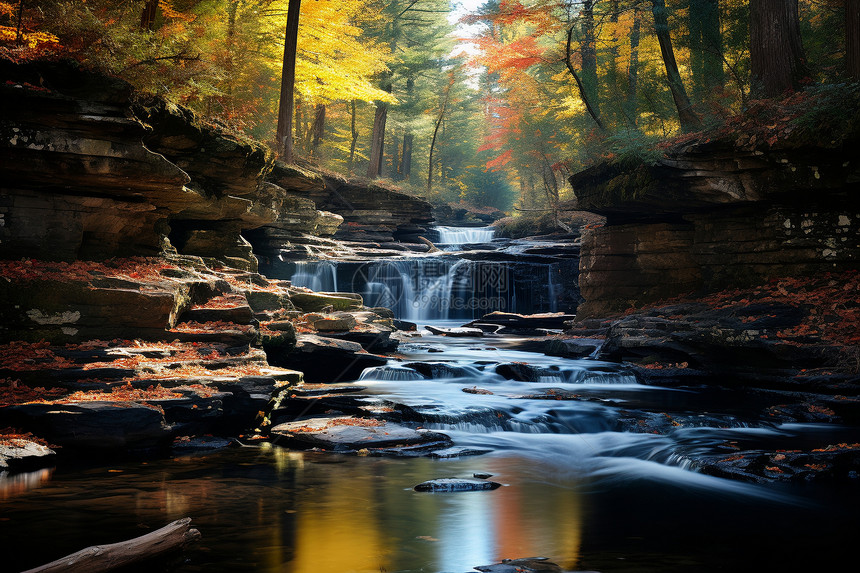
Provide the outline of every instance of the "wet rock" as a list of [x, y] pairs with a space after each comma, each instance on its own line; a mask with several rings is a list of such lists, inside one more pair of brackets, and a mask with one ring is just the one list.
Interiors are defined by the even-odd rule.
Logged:
[[156, 339], [164, 336], [164, 331], [174, 326], [180, 313], [191, 304], [191, 289], [187, 285], [169, 280], [149, 282], [145, 285], [137, 284], [98, 287], [86, 280], [49, 280], [21, 282], [15, 281], [0, 281], [0, 298], [5, 302], [0, 309], [0, 340], [45, 340], [71, 342], [97, 338], [131, 338]]
[[181, 317], [181, 321], [208, 322], [223, 322], [239, 324], [251, 324], [254, 318], [252, 309], [243, 298], [243, 302], [226, 308], [193, 308], [184, 312]]
[[423, 492], [442, 493], [492, 490], [499, 488], [502, 484], [490, 481], [468, 478], [441, 478], [423, 482], [413, 487], [414, 491]]
[[394, 327], [398, 330], [409, 332], [413, 332], [417, 330], [417, 324], [412, 322], [401, 320], [396, 320], [396, 318], [393, 322]]
[[481, 329], [477, 328], [458, 327], [450, 328], [436, 327], [429, 325], [425, 325], [424, 327], [433, 334], [452, 337], [481, 337], [485, 334]]
[[352, 417], [322, 417], [295, 421], [277, 425], [271, 429], [271, 435], [281, 442], [298, 447], [311, 448], [315, 447], [335, 451], [351, 451], [421, 445], [432, 443], [451, 443], [447, 436], [433, 432], [416, 430], [400, 425], [373, 419]]
[[95, 401], [72, 404], [46, 404], [32, 403], [0, 409], [0, 420], [13, 426], [26, 429], [59, 446], [90, 451], [149, 449], [163, 445], [171, 436], [171, 429], [165, 421], [164, 416], [158, 408], [130, 402]]
[[328, 310], [343, 311], [360, 309], [362, 305], [362, 299], [360, 295], [349, 293], [320, 293], [290, 289], [290, 299], [295, 307], [307, 312], [318, 312]]
[[435, 450], [430, 453], [430, 457], [433, 458], [447, 459], [471, 456], [483, 455], [492, 451], [489, 449], [471, 448], [462, 446], [456, 446], [452, 447]]
[[393, 332], [391, 329], [374, 325], [364, 325], [361, 330], [355, 330], [347, 332], [327, 332], [326, 337], [359, 343], [366, 351], [371, 352], [387, 353], [396, 351], [399, 345], [399, 341], [391, 337]]
[[[433, 379], [469, 377], [475, 374], [475, 370], [471, 368], [442, 362], [410, 362], [402, 365], [413, 370], [414, 370], [426, 378]], [[428, 352], [434, 352], [434, 349], [428, 349]], [[440, 348], [439, 352], [443, 352]]]
[[511, 380], [527, 382], [538, 382], [547, 380], [562, 381], [565, 376], [556, 368], [552, 368], [540, 367], [522, 363], [504, 363], [496, 366], [495, 372], [505, 378]]
[[577, 338], [573, 339], [554, 339], [546, 342], [543, 350], [546, 355], [563, 357], [568, 358], [584, 358], [592, 356], [604, 343], [604, 339], [590, 338]]
[[171, 445], [171, 451], [176, 455], [204, 454], [235, 445], [235, 439], [210, 436], [181, 436], [174, 439]]
[[564, 570], [556, 564], [543, 557], [528, 557], [530, 558], [510, 559], [505, 559], [500, 563], [492, 565], [480, 566], [475, 567], [474, 569], [482, 572], [491, 573], [564, 573]]
[[315, 329], [321, 332], [342, 331], [350, 331], [357, 323], [354, 317], [347, 315], [341, 315], [343, 316], [331, 317], [325, 317], [314, 321], [313, 325]]
[[474, 472], [473, 477], [477, 479], [487, 479], [494, 476], [492, 475], [494, 474], [484, 473], [475, 473]]
[[357, 379], [364, 369], [385, 364], [387, 360], [383, 357], [367, 353], [359, 343], [306, 334], [300, 334], [294, 348], [286, 352], [274, 351], [268, 353], [269, 363], [276, 366], [282, 366], [303, 372], [306, 381], [313, 383], [320, 382], [330, 383]]
[[484, 395], [493, 395], [493, 392], [483, 388], [473, 387], [462, 388], [463, 392], [471, 394]]
[[210, 432], [217, 427], [225, 413], [225, 404], [234, 394], [227, 392], [218, 392], [213, 389], [180, 387], [170, 389], [175, 393], [183, 396], [160, 399], [148, 399], [147, 403], [162, 409], [165, 422], [172, 426], [172, 431], [177, 431], [202, 434]]
[[25, 438], [8, 438], [0, 435], [0, 471], [7, 470], [19, 471], [47, 465], [56, 455], [55, 451], [46, 446]]
[[783, 482], [808, 482], [857, 481], [860, 477], [860, 456], [856, 455], [860, 444], [843, 443], [821, 447], [810, 451], [786, 450], [767, 452], [758, 450], [733, 452], [728, 454], [697, 457], [696, 465], [704, 474], [758, 483]]
[[482, 317], [466, 325], [467, 326], [476, 326], [477, 324], [502, 326], [508, 332], [519, 330], [530, 330], [541, 329], [560, 330], [565, 327], [565, 322], [575, 319], [576, 315], [563, 313], [543, 313], [527, 315], [503, 312], [493, 312]]
[[250, 289], [243, 292], [251, 309], [256, 313], [285, 309], [289, 310], [294, 308], [291, 298], [288, 294], [281, 292], [274, 292]]

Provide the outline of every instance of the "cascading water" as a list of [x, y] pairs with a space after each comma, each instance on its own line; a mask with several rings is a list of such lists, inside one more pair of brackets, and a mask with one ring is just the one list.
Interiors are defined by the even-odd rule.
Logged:
[[290, 278], [292, 284], [296, 286], [305, 287], [318, 292], [330, 292], [337, 291], [337, 263], [330, 261], [311, 261], [309, 262], [299, 262], [295, 263], [295, 270]]
[[504, 261], [468, 260], [452, 254], [443, 256], [418, 256], [362, 262], [310, 261], [295, 263], [292, 273], [287, 275], [294, 285], [307, 287], [317, 291], [338, 291], [355, 292], [362, 295], [366, 306], [391, 308], [398, 319], [417, 321], [471, 320], [493, 311], [532, 313], [558, 310], [558, 300], [561, 289], [557, 279], [558, 271], [552, 263], [512, 263]]
[[488, 243], [494, 239], [496, 230], [494, 227], [463, 227], [437, 226], [432, 229], [437, 232], [439, 236], [439, 240], [436, 244], [446, 250], [453, 251], [458, 250], [464, 245], [471, 244]]

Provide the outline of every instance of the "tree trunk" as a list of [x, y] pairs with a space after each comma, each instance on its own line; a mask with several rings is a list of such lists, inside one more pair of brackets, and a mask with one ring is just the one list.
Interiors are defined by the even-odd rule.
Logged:
[[452, 72], [450, 80], [446, 89], [443, 101], [441, 106], [439, 115], [435, 124], [429, 151], [429, 160], [427, 186], [427, 193], [431, 191], [432, 187], [433, 155], [439, 129], [443, 119], [448, 103], [452, 86], [455, 80]]
[[151, 31], [153, 28], [156, 16], [158, 5], [158, 0], [146, 0], [141, 16], [140, 23], [140, 29], [143, 30]]
[[17, 14], [16, 38], [15, 42], [17, 47], [23, 45], [23, 15], [25, 0], [19, 0], [19, 4]]
[[582, 73], [582, 83], [595, 114], [600, 117], [596, 50], [595, 33], [593, 10], [594, 0], [583, 0], [582, 9], [580, 13], [582, 37], [581, 47]]
[[700, 120], [693, 110], [691, 103], [681, 78], [676, 60], [670, 34], [668, 22], [668, 16], [664, 0], [652, 0], [652, 12], [655, 23], [655, 30], [661, 50], [670, 89], [677, 110], [680, 123], [683, 131], [693, 131], [701, 127]]
[[801, 88], [801, 81], [808, 73], [800, 34], [798, 0], [750, 0], [750, 46], [751, 90], [755, 97], [777, 97], [787, 92]]
[[390, 175], [393, 180], [398, 180], [400, 176], [400, 162], [401, 160], [400, 155], [401, 151], [399, 138], [398, 138], [392, 134], [393, 144], [393, 149], [391, 153], [391, 164]]
[[846, 66], [849, 77], [855, 80], [860, 80], [860, 0], [846, 0], [845, 15], [846, 41]]
[[628, 89], [624, 107], [626, 116], [629, 122], [635, 127], [638, 121], [637, 102], [639, 50], [641, 19], [640, 13], [636, 7], [634, 7], [633, 22], [630, 37], [630, 55], [628, 71]]
[[142, 536], [127, 541], [106, 545], [92, 546], [42, 566], [29, 570], [23, 573], [97, 573], [109, 571], [180, 549], [189, 543], [197, 541], [200, 537], [199, 531], [190, 527], [191, 518], [187, 517], [173, 522], [162, 528]]
[[355, 100], [351, 100], [351, 116], [350, 120], [351, 124], [351, 139], [349, 155], [347, 163], [347, 173], [352, 175], [352, 169], [356, 147], [359, 134], [356, 125], [356, 104]]
[[[412, 152], [414, 136], [408, 125], [404, 133], [402, 146], [400, 168], [400, 175], [403, 180], [408, 180], [411, 174]], [[406, 83], [406, 89], [408, 105], [414, 105], [414, 78], [408, 77]]]
[[705, 101], [718, 89], [723, 87], [725, 78], [723, 68], [722, 45], [720, 23], [719, 0], [690, 0], [689, 18], [690, 44], [690, 61], [692, 73], [693, 95], [697, 101]]
[[582, 100], [589, 114], [601, 130], [605, 131], [605, 127], [593, 105], [586, 89], [582, 81], [571, 63], [571, 47], [573, 31], [573, 26], [568, 31], [567, 38], [565, 60], [566, 66], [576, 83]]
[[295, 67], [297, 47], [297, 41], [301, 0], [289, 0], [287, 19], [285, 30], [284, 54], [283, 58], [281, 86], [276, 134], [276, 144], [283, 160], [288, 163], [292, 162], [293, 156], [293, 140], [292, 136], [294, 91], [295, 83]]
[[[372, 133], [371, 140], [370, 161], [368, 167], [367, 177], [372, 180], [381, 175], [382, 169], [384, 149], [385, 133], [389, 104], [385, 102], [379, 102], [376, 108]], [[382, 89], [391, 94], [393, 88], [392, 83], [392, 78], [390, 73], [386, 73], [382, 82]]]
[[404, 180], [408, 180], [411, 174], [412, 156], [414, 135], [410, 132], [405, 132], [403, 139], [401, 165], [401, 175]]
[[226, 48], [225, 52], [224, 69], [226, 78], [225, 82], [226, 86], [225, 90], [228, 101], [228, 105], [232, 107], [233, 86], [234, 80], [234, 63], [236, 24], [236, 19], [239, 0], [231, 0], [228, 5], [227, 14], [227, 28], [225, 42]]
[[371, 141], [371, 149], [367, 175], [368, 179], [374, 179], [380, 175], [383, 157], [383, 153], [386, 121], [387, 123], [388, 104], [384, 102], [380, 102], [377, 106], [375, 112]]
[[319, 149], [324, 136], [326, 115], [326, 106], [323, 104], [317, 104], [315, 111], [315, 116], [312, 131], [313, 132], [311, 148], [311, 155], [317, 159], [321, 158]]

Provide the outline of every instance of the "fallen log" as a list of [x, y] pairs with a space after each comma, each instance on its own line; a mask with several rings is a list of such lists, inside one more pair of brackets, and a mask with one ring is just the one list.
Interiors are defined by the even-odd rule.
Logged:
[[78, 573], [97, 573], [114, 569], [180, 549], [188, 544], [199, 540], [201, 536], [198, 530], [190, 528], [191, 517], [188, 517], [175, 521], [162, 528], [139, 537], [113, 544], [92, 546], [47, 564], [28, 570], [22, 573]]

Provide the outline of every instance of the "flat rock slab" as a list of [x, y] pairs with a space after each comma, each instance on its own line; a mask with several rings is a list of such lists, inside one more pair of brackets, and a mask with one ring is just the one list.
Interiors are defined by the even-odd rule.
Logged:
[[337, 451], [351, 451], [374, 448], [387, 448], [414, 445], [448, 440], [447, 436], [432, 432], [420, 431], [392, 423], [371, 419], [352, 417], [321, 417], [280, 424], [272, 428], [271, 434], [297, 446], [314, 447]]
[[433, 334], [454, 337], [481, 337], [484, 335], [484, 331], [478, 328], [459, 327], [449, 328], [436, 327], [428, 325], [423, 326]]
[[427, 481], [414, 486], [414, 490], [420, 492], [443, 493], [457, 492], [476, 491], [494, 490], [502, 486], [500, 483], [485, 480], [469, 478], [441, 478]]

